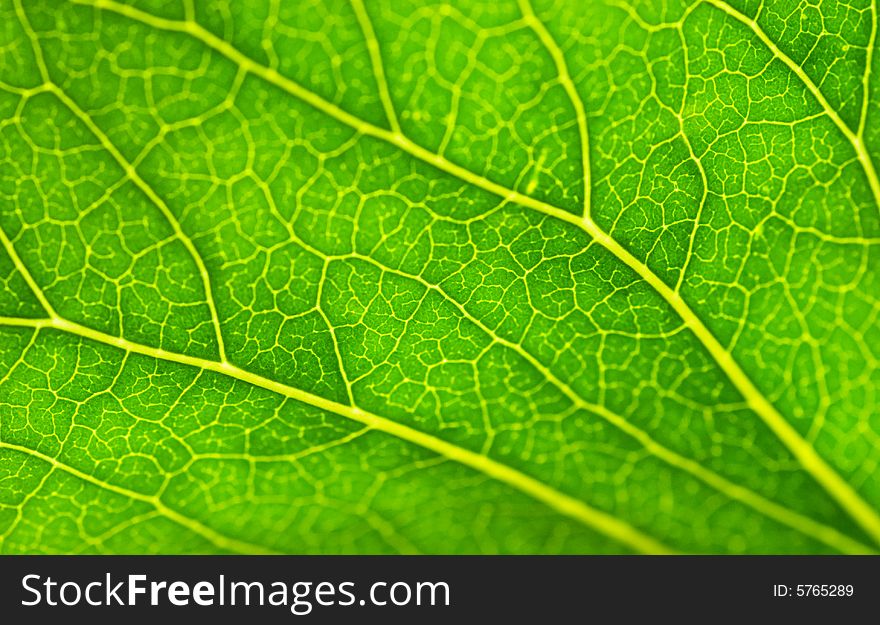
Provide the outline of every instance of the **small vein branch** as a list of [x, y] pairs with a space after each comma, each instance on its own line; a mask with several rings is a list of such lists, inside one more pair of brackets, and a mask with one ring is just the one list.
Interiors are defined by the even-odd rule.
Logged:
[[[854, 132], [843, 120], [816, 84], [796, 62], [782, 51], [779, 47], [766, 33], [756, 21], [734, 8], [724, 0], [703, 0], [748, 27], [761, 41], [774, 56], [796, 75], [822, 108], [824, 112], [849, 142], [853, 148], [864, 172], [872, 192], [876, 207], [880, 211], [880, 181], [872, 159], [868, 152], [860, 131]], [[867, 78], [864, 79], [867, 87]]]
[[536, 15], [529, 0], [520, 0], [519, 5], [526, 23], [538, 37], [552, 58], [556, 68], [559, 80], [575, 111], [580, 142], [583, 188], [584, 195], [583, 210], [584, 217], [589, 217], [591, 213], [591, 198], [592, 176], [590, 160], [590, 151], [589, 132], [586, 112], [583, 99], [578, 92], [570, 73], [562, 50], [546, 27]]
[[390, 126], [393, 132], [402, 132], [394, 107], [385, 73], [379, 44], [368, 13], [362, 0], [350, 0], [363, 34], [369, 55], [381, 102]]
[[128, 178], [141, 190], [161, 212], [195, 263], [204, 289], [206, 302], [210, 311], [220, 359], [226, 362], [226, 356], [220, 321], [212, 291], [210, 276], [201, 255], [190, 238], [183, 230], [179, 222], [164, 200], [156, 192], [140, 175], [132, 164], [124, 156], [88, 113], [81, 109], [60, 87], [53, 83], [49, 83], [46, 88], [57, 97], [92, 133], [123, 170]]
[[59, 470], [99, 488], [126, 498], [145, 503], [151, 506], [162, 516], [204, 538], [216, 547], [223, 550], [251, 554], [270, 554], [275, 553], [262, 546], [232, 538], [220, 533], [204, 524], [169, 507], [159, 497], [142, 493], [100, 480], [91, 475], [64, 463], [53, 457], [27, 447], [5, 442], [0, 442], [0, 448], [34, 457], [48, 464], [55, 469]]

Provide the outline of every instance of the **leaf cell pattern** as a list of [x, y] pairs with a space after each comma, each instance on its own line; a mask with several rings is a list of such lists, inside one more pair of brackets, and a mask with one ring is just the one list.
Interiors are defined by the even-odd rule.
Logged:
[[880, 548], [880, 418], [878, 414], [880, 143], [876, 3], [872, 0], [526, 0], [512, 1], [330, 0], [233, 2], [78, 0], [0, 0], [0, 551], [11, 553], [278, 553], [871, 553]]

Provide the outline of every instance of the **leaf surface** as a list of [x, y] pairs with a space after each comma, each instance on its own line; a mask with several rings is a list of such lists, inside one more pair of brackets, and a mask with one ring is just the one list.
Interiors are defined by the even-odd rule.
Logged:
[[861, 553], [880, 547], [880, 486], [877, 401], [880, 289], [878, 280], [880, 100], [875, 87], [877, 8], [869, 1], [547, 2], [154, 2], [1, 0], [0, 25], [0, 549], [6, 552], [578, 553], [582, 552]]

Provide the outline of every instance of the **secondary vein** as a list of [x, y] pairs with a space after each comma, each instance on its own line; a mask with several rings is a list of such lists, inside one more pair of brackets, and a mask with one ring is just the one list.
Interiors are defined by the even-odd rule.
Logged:
[[574, 519], [636, 551], [655, 554], [673, 553], [668, 546], [619, 519], [558, 490], [520, 471], [486, 456], [458, 446], [429, 434], [369, 412], [357, 407], [339, 403], [253, 373], [226, 362], [218, 362], [144, 345], [104, 333], [58, 317], [50, 319], [0, 319], [3, 324], [40, 329], [54, 329], [130, 352], [214, 372], [278, 394], [365, 425], [433, 452], [440, 456], [468, 467], [488, 477], [505, 484], [539, 501], [558, 513]]

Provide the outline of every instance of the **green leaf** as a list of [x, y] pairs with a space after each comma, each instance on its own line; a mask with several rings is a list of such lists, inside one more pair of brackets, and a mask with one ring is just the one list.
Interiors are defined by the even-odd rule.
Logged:
[[708, 0], [457, 2], [396, 1], [220, 2], [1, 0], [0, 13], [0, 547], [4, 552], [875, 552], [880, 546], [880, 418], [876, 409], [880, 353], [880, 184], [875, 166], [880, 150], [876, 5], [868, 0]]

